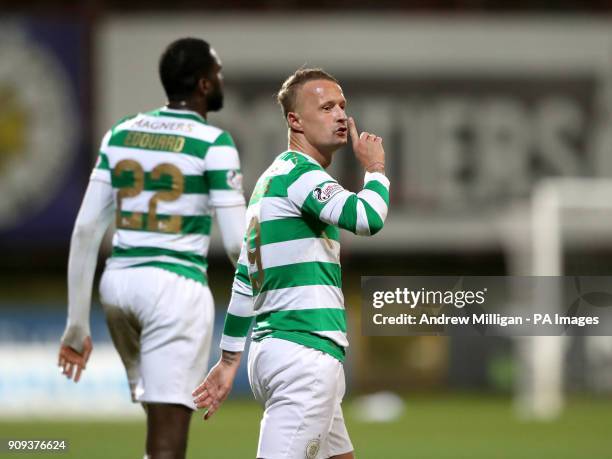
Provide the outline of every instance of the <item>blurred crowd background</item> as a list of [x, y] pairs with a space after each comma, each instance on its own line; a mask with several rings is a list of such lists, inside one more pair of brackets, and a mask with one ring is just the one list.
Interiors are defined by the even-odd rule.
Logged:
[[[123, 370], [109, 340], [95, 291], [92, 318], [94, 349], [91, 366], [78, 388], [60, 379], [54, 362], [65, 319], [67, 258], [71, 231], [103, 133], [121, 117], [165, 104], [156, 64], [164, 45], [183, 35], [207, 39], [222, 57], [225, 81], [225, 109], [210, 115], [210, 122], [231, 131], [240, 152], [247, 196], [266, 165], [286, 147], [286, 127], [273, 96], [283, 80], [300, 65], [321, 66], [340, 80], [358, 128], [382, 135], [387, 155], [387, 169], [392, 185], [390, 214], [385, 229], [371, 241], [344, 235], [342, 259], [351, 344], [347, 364], [348, 382], [353, 395], [390, 390], [401, 394], [470, 392], [511, 395], [525, 377], [516, 338], [365, 337], [360, 328], [360, 279], [368, 275], [610, 275], [612, 271], [612, 198], [598, 186], [612, 175], [612, 1], [556, 1], [520, 2], [481, 0], [443, 1], [255, 1], [237, 0], [111, 1], [0, 1], [0, 382], [0, 417], [20, 417], [56, 413], [88, 416], [139, 413], [130, 403]], [[612, 390], [612, 357], [610, 338], [591, 341], [581, 336], [563, 341], [562, 387], [565, 393], [609, 397]], [[563, 217], [543, 225], [560, 237], [559, 247], [540, 253], [534, 235], [534, 197], [542, 187], [559, 191], [550, 200]], [[232, 269], [215, 234], [210, 257], [210, 285], [217, 302], [217, 337], [230, 293]], [[331, 172], [347, 188], [359, 189], [363, 174], [349, 147], [337, 153]], [[236, 385], [236, 395], [250, 396], [244, 372]], [[108, 239], [101, 250], [99, 269], [109, 251]]]

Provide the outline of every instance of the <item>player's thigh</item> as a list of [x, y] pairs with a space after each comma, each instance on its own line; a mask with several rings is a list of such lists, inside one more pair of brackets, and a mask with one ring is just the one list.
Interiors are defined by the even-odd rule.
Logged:
[[322, 452], [320, 457], [325, 458], [335, 457], [352, 452], [354, 449], [347, 430], [344, 419], [341, 406], [338, 404], [335, 411], [329, 433], [325, 442], [321, 448]]
[[321, 457], [326, 458], [340, 456], [352, 452], [354, 449], [348, 433], [343, 415], [341, 404], [337, 402], [330, 430], [325, 443], [322, 447]]
[[257, 371], [258, 364], [261, 352], [261, 342], [251, 341], [248, 352], [247, 369], [248, 380], [255, 399], [261, 404], [264, 405], [266, 400], [266, 391], [264, 385], [260, 382], [263, 377], [261, 371]]
[[333, 420], [338, 387], [338, 375], [342, 365], [337, 360], [325, 353], [284, 340], [267, 339], [260, 342], [258, 356], [253, 365], [252, 370], [254, 383], [261, 388], [261, 400], [264, 404], [265, 411], [261, 424], [258, 452], [258, 457], [269, 459], [284, 458], [317, 458], [326, 441]]
[[104, 271], [100, 284], [100, 297], [109, 331], [114, 345], [126, 369], [132, 392], [134, 392], [134, 386], [137, 382], [139, 377], [140, 343], [140, 336], [142, 327], [138, 317], [132, 313], [122, 292], [125, 288], [126, 279], [122, 278], [119, 271]]
[[346, 388], [344, 370], [342, 366], [337, 376], [338, 380], [333, 418], [328, 436], [326, 441], [321, 448], [321, 457], [328, 458], [338, 456], [352, 452], [354, 448], [350, 439], [345, 423], [342, 407], [342, 402], [345, 394]]
[[141, 340], [141, 368], [145, 392], [141, 400], [151, 402], [180, 403], [194, 409], [191, 392], [204, 376], [207, 368], [212, 336], [214, 317], [214, 308], [213, 299], [208, 287], [196, 281], [169, 273], [163, 272], [159, 275], [160, 285], [164, 285], [162, 291], [152, 309], [152, 313], [144, 325]]

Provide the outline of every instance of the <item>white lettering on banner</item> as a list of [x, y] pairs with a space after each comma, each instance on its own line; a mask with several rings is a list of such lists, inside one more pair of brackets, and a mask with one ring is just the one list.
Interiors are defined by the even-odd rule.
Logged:
[[[416, 99], [409, 93], [392, 98], [362, 92], [352, 96], [351, 103], [356, 120], [369, 119], [367, 101], [377, 100], [375, 113], [389, 113], [372, 123], [385, 135], [385, 149], [390, 152], [387, 159], [389, 173], [394, 183], [403, 184], [394, 190], [394, 201], [399, 204], [426, 204], [428, 211], [486, 206], [491, 209], [512, 199], [528, 197], [534, 183], [544, 176], [603, 174], [612, 174], [597, 164], [597, 157], [586, 150], [596, 133], [587, 116], [586, 101], [570, 95], [541, 96], [529, 102], [520, 93], [514, 94], [488, 92], [483, 96], [433, 95]], [[240, 113], [252, 122], [235, 125], [232, 131], [240, 149], [247, 148], [250, 153], [241, 157], [243, 171], [263, 170], [276, 154], [285, 148], [286, 136], [276, 108], [269, 106], [269, 99], [244, 101], [244, 106], [225, 109], [219, 116], [224, 121], [234, 119]], [[333, 164], [340, 165], [335, 176], [348, 187], [355, 181], [357, 165], [350, 153], [340, 151], [335, 157]], [[245, 189], [252, 190], [255, 174], [246, 174]], [[370, 125], [361, 123], [362, 129], [370, 129]], [[227, 97], [240, 97], [237, 93]]]

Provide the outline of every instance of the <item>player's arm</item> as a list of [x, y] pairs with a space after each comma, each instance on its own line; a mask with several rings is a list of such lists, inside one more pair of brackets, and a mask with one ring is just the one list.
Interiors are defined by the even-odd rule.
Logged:
[[334, 225], [352, 232], [358, 235], [368, 236], [373, 235], [382, 229], [387, 215], [389, 202], [389, 181], [384, 174], [385, 157], [381, 138], [364, 132], [359, 136], [352, 118], [348, 121], [355, 154], [365, 170], [364, 187], [359, 193], [354, 193], [345, 189], [325, 171], [319, 168], [303, 171], [296, 168], [295, 174], [301, 174], [288, 188], [289, 198], [301, 209], [302, 213], [318, 219], [328, 224]]
[[239, 256], [245, 228], [245, 201], [242, 188], [242, 177], [238, 153], [234, 143], [228, 132], [222, 132], [208, 150], [205, 159], [205, 180], [208, 187], [211, 207], [215, 209], [218, 222], [225, 250], [234, 267]]
[[110, 173], [105, 155], [101, 154], [91, 178], [79, 211], [72, 234], [68, 266], [68, 315], [66, 328], [61, 340], [58, 362], [64, 375], [76, 382], [80, 379], [81, 373], [85, 367], [92, 349], [89, 320], [93, 279], [94, 277], [99, 246], [106, 230], [112, 220], [113, 208], [112, 188], [110, 182]]
[[222, 238], [225, 251], [233, 265], [236, 267], [240, 252], [241, 246], [241, 242], [244, 236], [245, 226], [245, 215], [246, 209], [244, 204], [234, 206], [220, 207], [216, 208], [216, 216]]
[[225, 320], [224, 328], [220, 345], [222, 352], [221, 358], [210, 371], [204, 380], [192, 393], [197, 408], [206, 409], [204, 419], [209, 419], [216, 411], [230, 393], [246, 343], [247, 336], [254, 315], [252, 289], [248, 273], [247, 265], [248, 261], [246, 240], [242, 246], [233, 283], [232, 295]]

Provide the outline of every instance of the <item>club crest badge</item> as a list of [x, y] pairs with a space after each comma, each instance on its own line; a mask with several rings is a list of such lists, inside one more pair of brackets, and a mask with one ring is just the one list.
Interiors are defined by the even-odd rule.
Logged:
[[306, 447], [306, 453], [305, 458], [308, 459], [314, 459], [316, 458], [320, 448], [320, 440], [318, 439], [314, 439], [309, 441]]

